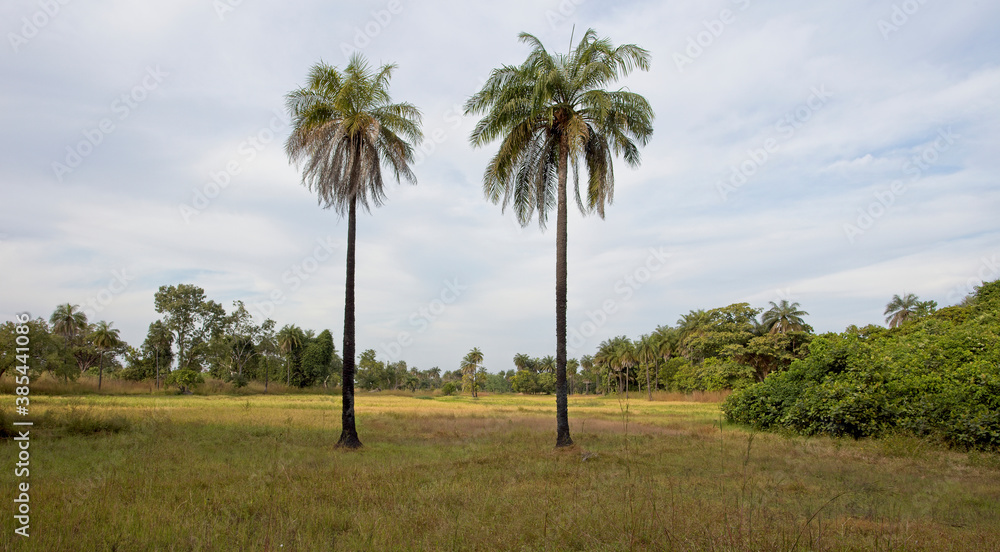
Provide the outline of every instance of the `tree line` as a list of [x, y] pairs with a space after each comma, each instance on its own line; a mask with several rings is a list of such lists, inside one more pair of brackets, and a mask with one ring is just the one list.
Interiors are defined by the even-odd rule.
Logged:
[[[266, 392], [269, 382], [277, 381], [294, 387], [338, 386], [342, 361], [337, 353], [330, 330], [317, 332], [289, 324], [279, 329], [271, 318], [257, 323], [242, 301], [234, 301], [230, 312], [206, 297], [203, 289], [194, 285], [161, 286], [154, 296], [155, 311], [163, 316], [149, 325], [144, 341], [137, 347], [126, 343], [111, 322], [101, 321], [91, 322], [77, 304], [58, 305], [48, 319], [37, 318], [28, 322], [32, 332], [30, 356], [35, 374], [48, 373], [67, 382], [87, 372], [97, 376], [99, 390], [106, 375], [130, 381], [152, 380], [157, 388], [175, 385], [181, 392], [188, 392], [208, 376], [242, 387], [253, 381], [263, 382]], [[14, 325], [9, 323], [0, 326], [0, 342], [14, 339]], [[0, 376], [12, 365], [15, 359], [5, 357], [7, 347], [0, 354]]]
[[[266, 393], [269, 382], [280, 382], [291, 387], [340, 387], [343, 363], [328, 329], [317, 333], [290, 323], [279, 329], [271, 318], [257, 324], [242, 301], [234, 301], [230, 312], [206, 297], [203, 288], [189, 284], [160, 287], [154, 297], [155, 310], [163, 316], [149, 325], [145, 340], [136, 348], [125, 342], [111, 321], [90, 322], [78, 305], [60, 304], [47, 319], [37, 318], [28, 322], [32, 330], [32, 365], [37, 373], [49, 373], [64, 381], [76, 380], [82, 373], [97, 376], [99, 389], [105, 376], [131, 381], [153, 380], [156, 389], [166, 384], [184, 392], [205, 381], [206, 375], [242, 387], [253, 381], [263, 384]], [[740, 303], [709, 310], [693, 310], [679, 318], [675, 326], [663, 325], [635, 339], [619, 336], [603, 341], [594, 354], [566, 360], [568, 394], [636, 392], [671, 391], [685, 392], [733, 389], [764, 380], [769, 374], [788, 368], [794, 360], [804, 358], [814, 334], [798, 304], [782, 300], [765, 311]], [[495, 393], [555, 394], [557, 361], [554, 356], [536, 357], [517, 352], [510, 368], [488, 373], [481, 350], [473, 347], [454, 370], [409, 366], [405, 360], [379, 361], [375, 349], [366, 349], [357, 357], [357, 387], [367, 391], [441, 391], [477, 396], [480, 391]], [[935, 301], [922, 301], [914, 294], [895, 295], [885, 308], [889, 329], [926, 317], [938, 311]], [[0, 325], [0, 343], [11, 343], [3, 351], [14, 351], [14, 323]], [[0, 352], [0, 377], [14, 362], [13, 356]]]

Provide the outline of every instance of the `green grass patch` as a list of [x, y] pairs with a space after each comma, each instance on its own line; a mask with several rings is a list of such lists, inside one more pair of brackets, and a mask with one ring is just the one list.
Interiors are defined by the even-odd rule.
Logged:
[[[339, 398], [324, 395], [40, 397], [31, 401], [39, 425], [31, 443], [32, 537], [13, 539], [13, 516], [0, 516], [0, 550], [270, 550], [910, 550], [1000, 550], [1000, 463], [991, 453], [959, 453], [900, 436], [895, 441], [792, 437], [754, 433], [720, 422], [719, 404], [576, 397], [570, 399], [571, 426], [576, 446], [555, 451], [554, 398], [507, 395], [468, 397], [416, 397], [361, 393], [357, 397], [358, 425], [364, 448], [354, 453], [335, 449], [340, 427]], [[13, 489], [13, 470], [0, 470], [0, 488]], [[15, 458], [15, 443], [0, 441], [0, 458]]]

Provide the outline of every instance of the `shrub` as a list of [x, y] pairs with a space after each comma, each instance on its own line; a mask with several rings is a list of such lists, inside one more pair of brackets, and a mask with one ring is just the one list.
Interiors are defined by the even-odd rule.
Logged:
[[441, 390], [443, 395], [448, 396], [455, 394], [457, 391], [457, 386], [452, 382], [447, 382], [443, 384]]
[[947, 308], [894, 330], [884, 330], [850, 328], [842, 334], [827, 334], [812, 341], [807, 358], [793, 363], [787, 372], [774, 374], [762, 382], [733, 392], [721, 406], [729, 420], [762, 429], [786, 429], [806, 435], [823, 434], [858, 438], [898, 433], [927, 437], [963, 449], [1000, 450], [1000, 281], [983, 285], [968, 306]]
[[193, 370], [186, 369], [172, 372], [168, 375], [165, 381], [165, 385], [170, 386], [177, 386], [181, 394], [189, 393], [196, 385], [206, 382], [202, 374]]

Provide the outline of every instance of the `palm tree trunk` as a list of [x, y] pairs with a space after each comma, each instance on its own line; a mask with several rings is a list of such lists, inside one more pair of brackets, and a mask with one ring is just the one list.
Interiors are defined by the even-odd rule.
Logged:
[[158, 391], [159, 387], [159, 367], [158, 354], [158, 350], [157, 348], [154, 352], [156, 368], [156, 388]]
[[355, 299], [356, 229], [356, 199], [352, 199], [349, 206], [345, 294], [345, 311], [343, 353], [342, 388], [342, 433], [337, 444], [338, 447], [352, 448], [358, 448], [362, 445], [357, 434], [354, 404], [355, 348]]
[[100, 390], [102, 385], [103, 367], [103, 350], [100, 355], [99, 368], [99, 379], [98, 390]]
[[558, 172], [557, 236], [556, 269], [556, 330], [557, 334], [556, 369], [557, 429], [557, 447], [572, 446], [572, 442], [568, 420], [568, 403], [566, 374], [567, 350], [567, 249], [568, 245], [567, 208], [567, 175], [568, 141], [567, 134], [560, 136], [560, 144]]

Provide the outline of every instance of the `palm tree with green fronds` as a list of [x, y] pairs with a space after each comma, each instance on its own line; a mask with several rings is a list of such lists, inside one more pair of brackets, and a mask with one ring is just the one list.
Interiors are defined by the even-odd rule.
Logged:
[[477, 399], [479, 386], [478, 377], [478, 371], [484, 360], [484, 355], [480, 349], [477, 347], [471, 350], [463, 359], [460, 366], [462, 373], [466, 376], [470, 386], [472, 397]]
[[[518, 39], [532, 47], [527, 59], [520, 66], [504, 66], [494, 70], [482, 89], [465, 103], [465, 114], [484, 114], [469, 138], [475, 148], [500, 139], [500, 147], [484, 172], [484, 193], [492, 203], [512, 207], [521, 226], [527, 226], [536, 215], [541, 229], [546, 226], [549, 210], [556, 206], [556, 357], [557, 447], [572, 445], [568, 421], [566, 376], [567, 242], [567, 182], [571, 167], [577, 203], [583, 213], [595, 212], [603, 218], [606, 206], [613, 201], [614, 184], [613, 157], [620, 155], [633, 168], [640, 164], [638, 145], [645, 145], [652, 134], [653, 109], [643, 96], [624, 89], [610, 91], [603, 88], [636, 69], [649, 70], [649, 52], [631, 43], [616, 47], [590, 29], [567, 55], [548, 52], [537, 37], [522, 32]], [[579, 182], [581, 163], [587, 173], [586, 200], [581, 197]]]
[[382, 173], [383, 166], [391, 171], [395, 179], [416, 183], [416, 178], [410, 167], [414, 160], [414, 147], [422, 140], [419, 109], [408, 103], [393, 103], [389, 91], [389, 82], [396, 65], [386, 64], [372, 71], [361, 54], [353, 54], [343, 71], [320, 62], [311, 69], [306, 86], [290, 92], [286, 97], [287, 109], [291, 117], [293, 129], [286, 143], [286, 151], [291, 161], [302, 166], [302, 183], [311, 191], [316, 193], [321, 207], [335, 209], [339, 215], [348, 219], [342, 383], [342, 432], [337, 446], [355, 449], [363, 446], [357, 434], [354, 407], [355, 346], [355, 309], [356, 217], [359, 206], [367, 211], [382, 204], [386, 197]]
[[614, 363], [619, 379], [619, 392], [621, 392], [622, 386], [622, 381], [624, 381], [624, 389], [627, 397], [632, 367], [637, 366], [639, 359], [636, 348], [636, 344], [628, 338], [624, 336], [615, 339], [615, 345], [613, 349], [613, 357]]
[[688, 360], [697, 361], [703, 360], [700, 354], [699, 345], [702, 340], [710, 331], [715, 321], [715, 316], [712, 312], [698, 309], [681, 316], [677, 321], [678, 347]]
[[660, 373], [659, 360], [668, 360], [677, 352], [679, 339], [679, 330], [668, 326], [659, 326], [652, 335], [656, 350], [656, 372], [654, 388], [659, 389], [659, 377]]
[[301, 349], [305, 340], [305, 334], [301, 328], [294, 324], [286, 325], [277, 333], [276, 337], [278, 346], [282, 352], [286, 357], [286, 386], [290, 386], [290, 379], [292, 363], [296, 353]]
[[652, 402], [652, 383], [650, 371], [650, 365], [656, 362], [659, 351], [658, 343], [655, 336], [647, 334], [641, 336], [635, 345], [635, 350], [637, 359], [640, 365], [645, 366], [645, 370], [647, 387], [647, 400]]
[[910, 293], [905, 293], [902, 297], [899, 295], [894, 295], [892, 299], [885, 308], [884, 315], [889, 315], [885, 318], [889, 328], [899, 327], [905, 322], [913, 317], [920, 307], [921, 303], [917, 295]]
[[98, 391], [101, 389], [103, 376], [103, 358], [105, 353], [118, 347], [122, 344], [119, 330], [111, 327], [111, 323], [104, 321], [100, 321], [95, 324], [91, 337], [94, 345], [99, 351], [100, 355]]
[[790, 303], [787, 299], [782, 299], [780, 303], [770, 302], [770, 309], [764, 312], [762, 316], [762, 324], [767, 332], [773, 334], [778, 333], [785, 334], [791, 331], [802, 331], [807, 327], [802, 317], [810, 314], [801, 310], [798, 302]]
[[52, 331], [61, 336], [67, 341], [67, 344], [71, 344], [87, 329], [88, 325], [87, 317], [85, 313], [81, 311], [79, 305], [68, 304], [58, 305], [50, 318], [50, 322], [53, 327]]

